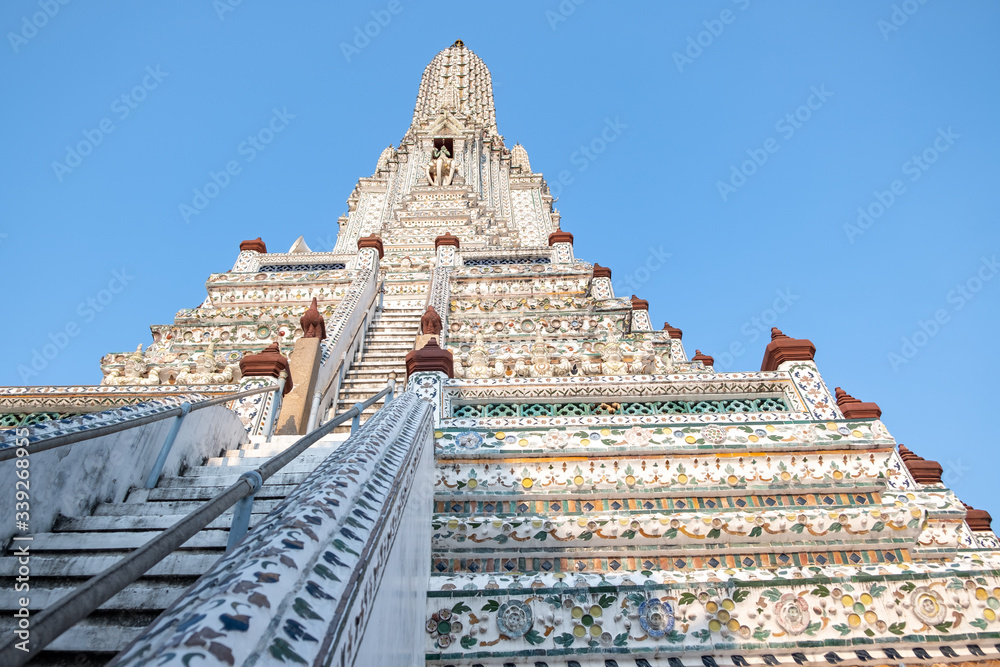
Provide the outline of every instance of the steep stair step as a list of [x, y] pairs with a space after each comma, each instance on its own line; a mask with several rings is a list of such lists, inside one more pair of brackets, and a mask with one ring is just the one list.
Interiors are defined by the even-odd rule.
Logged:
[[[108, 554], [97, 552], [93, 553], [82, 553], [70, 559], [64, 554], [33, 554], [31, 561], [31, 576], [38, 586], [38, 578], [46, 577], [75, 578], [96, 576], [125, 557], [126, 552]], [[144, 576], [159, 577], [197, 577], [206, 572], [222, 555], [221, 551], [214, 552], [177, 552], [170, 555], [152, 567]], [[0, 578], [15, 578], [19, 566], [18, 559], [12, 556], [2, 556], [0, 560]], [[7, 591], [13, 592], [11, 587], [0, 590], [0, 600]]]
[[[102, 532], [165, 530], [185, 518], [186, 514], [172, 514], [164, 512], [137, 515], [101, 516], [92, 516], [61, 519], [55, 527], [60, 532]], [[208, 525], [206, 529], [229, 529], [232, 521], [232, 511], [215, 519]], [[251, 527], [271, 511], [258, 511], [258, 504], [255, 500], [250, 523]], [[161, 503], [150, 503], [150, 505], [158, 505]]]
[[[169, 501], [144, 503], [137, 502], [113, 503], [104, 503], [97, 506], [90, 517], [81, 517], [67, 520], [90, 519], [97, 517], [117, 517], [124, 516], [137, 517], [147, 515], [186, 515], [198, 509], [203, 503], [192, 501]], [[269, 513], [284, 499], [255, 499], [253, 506], [254, 513]], [[231, 509], [221, 516], [231, 517], [233, 510]]]
[[[142, 546], [159, 535], [161, 531], [125, 531], [102, 533], [98, 539], [85, 540], [87, 551], [101, 551], [125, 549], [135, 549]], [[82, 537], [80, 533], [41, 533], [33, 535], [31, 546], [35, 553], [47, 551], [68, 551], [76, 553], [80, 552]], [[227, 530], [203, 530], [193, 536], [179, 548], [184, 549], [225, 548], [227, 540]]]
[[[32, 661], [30, 665], [55, 665], [70, 664], [85, 667], [91, 664], [101, 664], [123, 649], [133, 640], [159, 615], [159, 611], [146, 612], [137, 610], [130, 610], [126, 613], [113, 613], [109, 615], [99, 611], [75, 625], [53, 641], [42, 655]], [[12, 622], [14, 618], [0, 620], [0, 631], [6, 636], [11, 635]], [[86, 655], [77, 654], [104, 654], [105, 660], [91, 662]], [[58, 658], [60, 653], [71, 653], [63, 659]]]

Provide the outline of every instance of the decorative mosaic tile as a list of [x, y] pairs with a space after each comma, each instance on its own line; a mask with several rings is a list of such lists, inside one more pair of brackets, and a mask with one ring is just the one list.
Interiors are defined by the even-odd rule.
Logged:
[[[856, 634], [878, 639], [882, 646], [906, 647], [907, 643], [948, 642], [954, 637], [976, 641], [991, 641], [999, 629], [996, 610], [1000, 607], [1000, 579], [996, 570], [970, 560], [964, 568], [928, 567], [939, 572], [917, 582], [907, 580], [916, 563], [882, 563], [853, 568], [847, 577], [838, 574], [845, 566], [826, 566], [823, 580], [795, 579], [795, 574], [813, 574], [808, 567], [771, 570], [701, 572], [709, 578], [700, 583], [669, 585], [658, 580], [683, 576], [680, 572], [629, 573], [613, 580], [610, 575], [574, 573], [451, 576], [431, 579], [446, 588], [428, 595], [427, 619], [446, 613], [449, 622], [432, 628], [428, 621], [427, 654], [428, 660], [461, 660], [467, 656], [529, 656], [537, 650], [609, 653], [695, 655], [722, 650], [754, 653], [762, 645], [774, 651], [797, 646], [799, 641], [812, 640], [828, 645], [852, 646], [842, 639]], [[508, 633], [509, 621], [500, 611], [517, 602], [518, 614], [520, 632]], [[881, 574], [869, 580], [860, 578], [860, 572], [871, 570]], [[459, 585], [462, 581], [476, 582], [472, 592]], [[870, 640], [853, 644], [870, 647]]]
[[[336, 450], [238, 544], [146, 630], [117, 660], [120, 665], [145, 665], [154, 654], [158, 665], [191, 663], [221, 665], [243, 664], [254, 654], [298, 663], [331, 660], [336, 664], [352, 664], [359, 631], [346, 611], [363, 614], [372, 605], [389, 551], [383, 544], [397, 529], [424, 448], [429, 445], [430, 411], [414, 394], [404, 393], [372, 417], [356, 435]], [[318, 642], [318, 638], [335, 637], [333, 642]]]
[[[169, 396], [133, 405], [128, 405], [99, 412], [74, 415], [60, 419], [47, 421], [30, 425], [0, 430], [0, 450], [14, 447], [26, 437], [29, 444], [37, 443], [55, 437], [125, 422], [135, 418], [164, 412], [177, 407], [184, 402], [195, 402], [208, 398], [199, 394], [189, 394], [183, 397]], [[29, 433], [25, 436], [18, 436], [26, 427]]]
[[[530, 428], [542, 418], [506, 418], [500, 425], [479, 431], [494, 419], [454, 419], [442, 421], [442, 435], [437, 440], [438, 456], [467, 455], [471, 452], [498, 454], [646, 451], [690, 452], [695, 451], [746, 453], [776, 453], [792, 448], [807, 447], [822, 456], [826, 449], [858, 449], [891, 447], [896, 443], [874, 422], [845, 421], [807, 424], [792, 422], [746, 424], [728, 423], [743, 415], [726, 414], [726, 421], [699, 425], [680, 423], [674, 426], [660, 424], [680, 415], [657, 415], [648, 425], [635, 416], [622, 416], [617, 423], [608, 424], [605, 417], [563, 418], [569, 428]], [[458, 438], [470, 427], [481, 433], [484, 439], [474, 447]], [[555, 427], [555, 417], [547, 424]], [[699, 415], [699, 417], [714, 417], [718, 415]]]

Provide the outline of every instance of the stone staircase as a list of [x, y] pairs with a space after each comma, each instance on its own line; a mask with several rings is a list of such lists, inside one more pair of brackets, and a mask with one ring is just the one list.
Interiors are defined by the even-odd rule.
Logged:
[[[419, 330], [423, 309], [408, 304], [404, 307], [394, 307], [388, 302], [375, 319], [366, 337], [361, 357], [351, 365], [339, 394], [336, 411], [337, 415], [349, 409], [356, 403], [362, 402], [382, 389], [393, 373], [397, 383], [395, 392], [400, 394], [405, 388], [405, 355], [412, 349]], [[384, 404], [383, 398], [363, 411], [362, 424]], [[349, 422], [335, 428], [335, 433], [349, 433], [351, 427]]]
[[[19, 565], [11, 547], [0, 553], [0, 633], [10, 637], [17, 597], [29, 597], [31, 614], [37, 614], [138, 547], [142, 546], [237, 480], [242, 473], [253, 470], [295, 442], [299, 436], [274, 436], [270, 444], [257, 436], [240, 449], [224, 451], [223, 456], [209, 459], [202, 465], [187, 469], [181, 477], [163, 478], [155, 489], [133, 489], [124, 502], [99, 504], [90, 516], [60, 519], [51, 532], [34, 535], [30, 545], [30, 591], [24, 594], [13, 591]], [[223, 555], [233, 514], [231, 509], [138, 579], [56, 640], [29, 664], [89, 666], [106, 664]], [[329, 434], [267, 481], [255, 497], [250, 528], [276, 506], [346, 439], [347, 435]]]
[[[124, 502], [99, 504], [88, 517], [61, 517], [49, 533], [35, 534], [30, 544], [30, 592], [14, 591], [19, 564], [12, 544], [0, 553], [0, 632], [10, 636], [19, 597], [30, 597], [30, 613], [36, 614], [56, 603], [89, 578], [95, 576], [185, 517], [240, 478], [292, 444], [300, 436], [274, 436], [269, 444], [261, 437], [187, 470], [180, 476], [162, 478], [156, 489], [132, 489]], [[58, 638], [29, 664], [89, 666], [106, 664], [219, 559], [224, 554], [232, 518], [232, 508], [133, 583], [102, 605], [99, 609]], [[412, 349], [423, 310], [416, 301], [381, 310], [368, 333], [361, 358], [352, 365], [338, 398], [337, 415], [382, 389], [393, 373], [397, 380], [396, 394], [405, 390], [405, 354]], [[318, 442], [273, 477], [256, 494], [250, 528], [271, 511], [350, 435], [349, 421]], [[380, 401], [366, 409], [361, 420], [366, 421], [384, 402]]]

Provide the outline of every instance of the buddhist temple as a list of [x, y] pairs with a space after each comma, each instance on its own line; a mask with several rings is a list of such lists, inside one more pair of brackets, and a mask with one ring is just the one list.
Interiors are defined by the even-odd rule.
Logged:
[[524, 147], [500, 135], [489, 69], [459, 40], [436, 55], [420, 77], [412, 123], [353, 186], [333, 250], [316, 253], [300, 238], [287, 250], [273, 245], [280, 232], [258, 224], [209, 270], [204, 302], [150, 328], [151, 340], [101, 357], [101, 385], [0, 388], [0, 479], [9, 490], [30, 470], [30, 512], [0, 530], [4, 665], [287, 665], [483, 667], [669, 667], [988, 664], [1000, 659], [1000, 547], [986, 511], [969, 507], [941, 479], [941, 466], [896, 441], [875, 398], [826, 384], [809, 332], [772, 330], [758, 368], [717, 372], [710, 349], [683, 336], [684, 321], [654, 327], [648, 309], [661, 295], [616, 294], [602, 258], [576, 256], [572, 220], [562, 221], [545, 178]]

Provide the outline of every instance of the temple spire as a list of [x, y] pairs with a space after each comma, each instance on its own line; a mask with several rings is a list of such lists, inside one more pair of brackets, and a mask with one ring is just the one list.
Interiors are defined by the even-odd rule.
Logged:
[[418, 93], [411, 129], [419, 129], [443, 113], [448, 113], [461, 118], [470, 125], [497, 133], [491, 78], [488, 68], [478, 56], [465, 46], [461, 40], [457, 40], [454, 44], [438, 53], [424, 71]]

